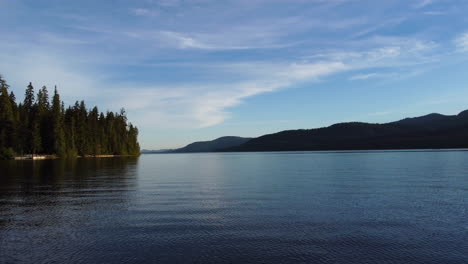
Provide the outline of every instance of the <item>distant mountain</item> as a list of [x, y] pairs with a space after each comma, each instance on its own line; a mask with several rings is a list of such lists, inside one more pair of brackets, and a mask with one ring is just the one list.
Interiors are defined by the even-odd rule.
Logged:
[[399, 121], [383, 124], [372, 124], [359, 122], [343, 123], [336, 124], [326, 128], [294, 130], [284, 131], [278, 133], [266, 135], [256, 138], [236, 147], [225, 148], [223, 151], [283, 151], [306, 150], [362, 150], [385, 149], [429, 149], [452, 148], [468, 148], [468, 110], [457, 115], [451, 116], [436, 114], [430, 114], [422, 117], [408, 118]]
[[152, 150], [144, 149], [140, 151], [142, 152], [140, 153], [145, 154], [149, 154], [164, 153], [168, 153], [173, 151], [173, 149], [168, 149]]
[[247, 142], [252, 138], [247, 138], [231, 136], [226, 136], [210, 141], [195, 142], [188, 145], [182, 148], [176, 149], [169, 152], [174, 153], [184, 153], [205, 152], [212, 152], [227, 148], [234, 147], [238, 146]]

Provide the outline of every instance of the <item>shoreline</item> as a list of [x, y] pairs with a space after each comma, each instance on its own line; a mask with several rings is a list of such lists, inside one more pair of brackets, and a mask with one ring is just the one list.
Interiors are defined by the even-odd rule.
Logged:
[[305, 152], [321, 154], [334, 153], [387, 153], [391, 152], [398, 153], [423, 152], [468, 152], [468, 148], [415, 148], [413, 149], [355, 149], [345, 150], [347, 149], [339, 150], [256, 150], [246, 151], [248, 150], [240, 151], [217, 151], [195, 152], [142, 152], [141, 155], [166, 154], [196, 154], [219, 153], [232, 153], [230, 154], [239, 153], [301, 153]]
[[55, 155], [36, 155], [32, 156], [32, 155], [19, 156], [15, 156], [13, 160], [49, 160], [58, 159], [77, 158], [105, 158], [124, 157], [139, 157], [136, 155], [113, 155], [108, 154], [104, 155], [86, 155], [82, 156], [70, 157], [62, 158]]

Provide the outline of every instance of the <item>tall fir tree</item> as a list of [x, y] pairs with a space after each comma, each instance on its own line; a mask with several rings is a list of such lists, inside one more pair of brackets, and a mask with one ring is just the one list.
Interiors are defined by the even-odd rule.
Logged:
[[20, 134], [24, 139], [24, 147], [23, 152], [26, 153], [35, 154], [40, 148], [40, 141], [39, 124], [37, 124], [36, 115], [36, 110], [35, 99], [34, 88], [31, 82], [30, 82], [26, 90], [24, 99], [23, 103], [22, 116], [23, 123]]
[[62, 108], [62, 104], [56, 86], [54, 92], [52, 103], [52, 130], [53, 148], [53, 152], [57, 154], [58, 156], [62, 157], [66, 156], [66, 145], [65, 139], [64, 124]]
[[23, 106], [30, 112], [35, 102], [35, 99], [34, 88], [31, 82], [30, 82], [26, 89], [24, 101]]

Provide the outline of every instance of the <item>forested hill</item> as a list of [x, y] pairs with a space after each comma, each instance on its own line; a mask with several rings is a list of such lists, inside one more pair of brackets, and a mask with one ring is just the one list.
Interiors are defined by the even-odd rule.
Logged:
[[99, 112], [97, 107], [87, 109], [84, 100], [66, 108], [60, 98], [56, 88], [50, 101], [48, 89], [44, 86], [36, 93], [31, 83], [27, 86], [24, 101], [17, 103], [15, 95], [10, 91], [7, 83], [0, 75], [0, 158], [10, 158], [17, 155], [36, 154], [56, 155], [63, 157], [71, 157], [91, 155], [139, 155], [140, 151], [138, 140], [138, 129], [129, 122], [123, 109], [118, 113], [110, 112], [105, 113]]
[[212, 152], [227, 148], [232, 147], [238, 146], [248, 141], [252, 138], [246, 138], [231, 136], [226, 136], [210, 141], [205, 141], [195, 142], [188, 145], [182, 148], [178, 149], [167, 151], [173, 153], [182, 153], [203, 152]]
[[453, 148], [468, 148], [468, 110], [457, 115], [449, 116], [438, 114], [432, 114], [420, 117], [403, 119], [399, 121], [383, 124], [373, 124], [356, 122], [335, 124], [329, 127], [316, 129], [283, 131], [278, 133], [263, 136], [251, 140], [237, 147], [223, 149], [223, 151], [287, 151], [310, 150], [368, 150], [391, 149], [430, 149]]

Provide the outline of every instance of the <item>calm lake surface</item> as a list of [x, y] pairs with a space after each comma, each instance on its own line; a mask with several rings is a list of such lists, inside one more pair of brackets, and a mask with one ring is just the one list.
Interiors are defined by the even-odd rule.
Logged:
[[295, 263], [468, 263], [468, 152], [382, 152], [326, 153], [303, 152], [265, 153], [176, 154], [144, 155], [139, 158], [124, 158], [30, 161], [0, 161], [0, 263]]

